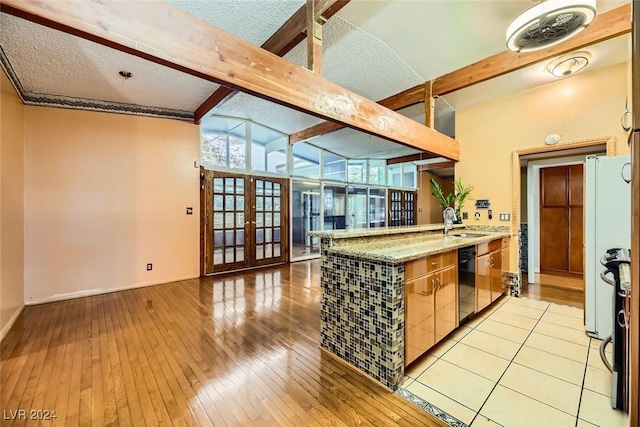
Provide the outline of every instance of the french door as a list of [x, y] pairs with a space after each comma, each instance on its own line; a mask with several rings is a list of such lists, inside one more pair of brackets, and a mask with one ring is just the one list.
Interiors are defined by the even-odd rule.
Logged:
[[204, 255], [201, 262], [201, 275], [210, 274], [258, 266], [288, 262], [288, 179], [261, 177], [205, 170], [201, 201], [203, 210], [202, 239], [201, 245]]
[[399, 190], [389, 189], [388, 205], [389, 219], [389, 226], [397, 226], [416, 225], [417, 198], [417, 192], [408, 190]]

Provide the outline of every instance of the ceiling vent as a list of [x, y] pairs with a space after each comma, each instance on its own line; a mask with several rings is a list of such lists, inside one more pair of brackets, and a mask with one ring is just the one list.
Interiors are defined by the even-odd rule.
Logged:
[[514, 20], [507, 29], [507, 48], [512, 51], [519, 52], [528, 52], [543, 49], [557, 44], [577, 34], [589, 25], [593, 20], [596, 14], [596, 0], [546, 0], [528, 9]]

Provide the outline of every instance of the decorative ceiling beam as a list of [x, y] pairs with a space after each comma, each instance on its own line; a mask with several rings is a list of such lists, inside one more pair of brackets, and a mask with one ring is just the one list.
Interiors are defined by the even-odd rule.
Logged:
[[391, 165], [396, 164], [410, 162], [425, 160], [434, 158], [438, 156], [428, 152], [423, 152], [415, 154], [388, 159], [386, 161], [386, 165]]
[[[391, 110], [395, 111], [424, 101], [425, 93], [425, 84], [421, 84], [392, 96], [379, 101], [378, 104]], [[343, 123], [327, 121], [300, 131], [290, 135], [290, 144], [292, 144], [329, 133], [347, 127]]]
[[435, 99], [433, 95], [433, 81], [429, 81], [425, 83], [425, 97], [424, 101], [425, 103], [424, 107], [425, 111], [425, 126], [432, 128], [435, 128]]
[[[307, 7], [305, 3], [260, 47], [281, 57], [290, 51], [306, 38], [307, 24]], [[198, 125], [205, 114], [230, 96], [234, 95], [237, 91], [225, 86], [221, 86], [195, 110], [194, 117], [194, 122]], [[314, 15], [317, 20], [321, 18], [328, 20], [346, 5], [351, 0], [315, 0], [316, 2]]]
[[575, 36], [559, 44], [543, 50], [525, 53], [518, 53], [510, 51], [505, 51], [487, 58], [475, 63], [439, 77], [434, 80], [433, 87], [433, 95], [438, 97], [470, 86], [520, 69], [551, 58], [631, 32], [631, 4], [626, 4], [617, 8], [598, 15], [586, 29]]
[[[452, 72], [433, 80], [431, 98], [453, 92], [470, 86], [508, 73], [542, 61], [550, 59], [562, 54], [607, 40], [631, 32], [631, 4], [627, 4], [596, 16], [593, 22], [582, 32], [570, 39], [560, 44], [547, 49], [527, 53], [503, 52]], [[405, 108], [425, 100], [424, 92], [430, 81], [424, 82], [386, 99], [394, 99], [393, 106], [384, 104], [385, 100], [378, 102], [382, 105], [394, 110]], [[321, 123], [312, 127], [302, 130], [291, 135], [290, 142], [293, 143], [332, 132], [345, 126], [329, 123]], [[420, 99], [416, 100], [415, 95], [419, 92], [423, 94]]]
[[306, 5], [307, 29], [307, 59], [308, 69], [319, 75], [322, 75], [322, 32], [323, 26], [326, 22], [326, 19], [316, 13], [316, 9], [318, 0], [307, 0]]
[[423, 164], [418, 166], [418, 171], [420, 172], [436, 170], [446, 168], [450, 168], [455, 166], [456, 162], [455, 162], [448, 160], [445, 160], [441, 161], [427, 164]]
[[350, 127], [418, 150], [430, 152], [455, 160], [459, 160], [459, 142], [452, 139], [341, 87], [246, 41], [239, 38], [164, 2], [78, 1], [0, 0], [4, 12], [71, 34], [198, 77], [234, 88], [258, 97], [326, 119], [341, 121]]

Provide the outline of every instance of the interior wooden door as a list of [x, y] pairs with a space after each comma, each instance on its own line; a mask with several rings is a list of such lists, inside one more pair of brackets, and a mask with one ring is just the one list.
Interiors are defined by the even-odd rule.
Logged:
[[259, 177], [251, 177], [252, 218], [251, 223], [251, 238], [252, 242], [251, 265], [256, 266], [283, 263], [288, 261], [289, 248], [288, 241], [288, 180], [281, 178]]
[[250, 226], [249, 218], [250, 212], [248, 200], [249, 196], [249, 176], [212, 171], [205, 171], [205, 262], [205, 274], [209, 274], [246, 268], [250, 266], [249, 248], [250, 244], [249, 234]]
[[584, 211], [583, 207], [584, 189], [584, 175], [583, 164], [569, 166], [568, 174], [569, 180], [569, 272], [576, 274], [583, 274], [584, 270]]
[[540, 178], [541, 199], [540, 210], [540, 266], [541, 272], [583, 274], [583, 167], [581, 163], [577, 165], [552, 167], [541, 169]]
[[203, 207], [204, 219], [204, 232], [202, 237], [204, 250], [204, 274], [211, 274], [264, 265], [283, 263], [288, 261], [288, 179], [253, 176], [214, 171], [204, 171], [204, 203]]
[[388, 208], [389, 216], [389, 224], [392, 226], [416, 225], [417, 199], [417, 192], [409, 190], [395, 190], [389, 189], [389, 196]]

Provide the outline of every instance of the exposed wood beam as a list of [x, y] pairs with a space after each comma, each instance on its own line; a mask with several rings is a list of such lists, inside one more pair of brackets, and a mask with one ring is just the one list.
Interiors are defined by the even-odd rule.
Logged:
[[[290, 51], [306, 38], [306, 24], [307, 20], [305, 4], [298, 9], [268, 40], [263, 43], [261, 47], [281, 57]], [[237, 92], [229, 87], [221, 86], [195, 110], [194, 117], [194, 122], [198, 125], [205, 114], [228, 97]], [[337, 13], [343, 7], [351, 0], [319, 0], [315, 12], [316, 19], [321, 17], [327, 20]]]
[[455, 160], [459, 160], [459, 143], [454, 140], [343, 88], [246, 41], [241, 39], [164, 2], [68, 1], [43, 2], [38, 0], [0, 0], [3, 11], [110, 47], [186, 73], [240, 90], [255, 96], [326, 119], [341, 121], [355, 129], [423, 151], [430, 152]]
[[[382, 106], [395, 111], [402, 108], [417, 104], [424, 101], [425, 91], [425, 84], [420, 84], [390, 97], [383, 99], [377, 103]], [[347, 127], [343, 123], [327, 121], [302, 130], [291, 135], [289, 142], [292, 144], [315, 137], [323, 135]]]
[[590, 25], [582, 32], [562, 43], [543, 50], [525, 53], [519, 53], [508, 51], [502, 52], [465, 67], [444, 75], [434, 80], [433, 87], [433, 95], [438, 97], [508, 73], [551, 58], [631, 32], [631, 4], [626, 4], [617, 8], [598, 15]]
[[433, 154], [429, 152], [420, 153], [389, 159], [386, 160], [386, 164], [389, 165], [403, 163], [416, 161], [425, 160], [437, 157], [439, 156]]
[[428, 80], [425, 84], [425, 126], [432, 128], [435, 128], [435, 99], [433, 96], [433, 82]]
[[446, 168], [449, 168], [454, 167], [456, 162], [446, 160], [443, 161], [434, 163], [419, 165], [418, 167], [418, 171], [428, 171]]
[[318, 0], [307, 0], [306, 6], [307, 28], [307, 57], [308, 69], [319, 75], [322, 75], [322, 32], [323, 26], [326, 21], [322, 16], [316, 13], [316, 11]]
[[[432, 97], [443, 95], [499, 76], [586, 46], [594, 44], [631, 32], [631, 6], [627, 4], [596, 16], [594, 22], [582, 32], [563, 43], [541, 51], [525, 53], [518, 53], [506, 51], [452, 72], [433, 80]], [[424, 84], [419, 84], [378, 103], [390, 109], [396, 110], [408, 107], [426, 99], [424, 94], [425, 86], [429, 85], [429, 81]], [[321, 135], [340, 129], [345, 126], [333, 123], [322, 123], [292, 134], [290, 138], [291, 143]], [[388, 99], [394, 99], [393, 105], [387, 105], [383, 103]], [[423, 94], [421, 100], [416, 100], [415, 95], [419, 92]]]

